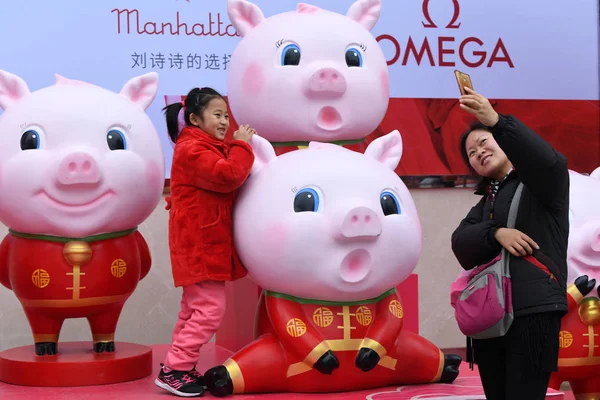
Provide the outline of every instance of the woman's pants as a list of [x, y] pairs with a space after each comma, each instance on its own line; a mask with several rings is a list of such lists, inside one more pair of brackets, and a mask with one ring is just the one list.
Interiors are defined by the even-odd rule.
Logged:
[[560, 326], [563, 313], [550, 313], [550, 312], [517, 317], [506, 335], [502, 337], [483, 340], [474, 340], [474, 354], [486, 396], [487, 400], [541, 400], [545, 399], [551, 373], [557, 370]]

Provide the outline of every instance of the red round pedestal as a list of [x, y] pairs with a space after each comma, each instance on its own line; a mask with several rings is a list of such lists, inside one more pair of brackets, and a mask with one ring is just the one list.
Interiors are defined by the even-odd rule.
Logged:
[[115, 353], [93, 353], [91, 342], [58, 342], [59, 354], [52, 356], [37, 356], [33, 345], [10, 349], [0, 353], [0, 381], [11, 384], [27, 386], [67, 387], [111, 384], [135, 380], [149, 376], [152, 372], [152, 348], [145, 346], [131, 343], [115, 342]]

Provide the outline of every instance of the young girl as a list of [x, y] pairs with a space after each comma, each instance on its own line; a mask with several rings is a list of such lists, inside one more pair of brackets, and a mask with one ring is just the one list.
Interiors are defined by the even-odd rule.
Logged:
[[175, 286], [183, 288], [181, 308], [172, 338], [172, 344], [154, 384], [181, 397], [201, 396], [204, 391], [201, 374], [195, 370], [201, 346], [208, 342], [220, 326], [225, 310], [225, 281], [232, 281], [243, 277], [247, 274], [234, 249], [232, 226], [232, 206], [238, 189], [248, 177], [254, 160], [253, 150], [248, 143], [255, 131], [247, 126], [242, 126], [234, 134], [231, 143], [223, 142], [230, 123], [227, 106], [222, 96], [211, 88], [195, 88], [190, 91], [184, 102], [169, 105], [165, 108], [168, 133], [175, 145], [171, 172], [171, 188], [169, 230], [169, 242], [173, 275]]

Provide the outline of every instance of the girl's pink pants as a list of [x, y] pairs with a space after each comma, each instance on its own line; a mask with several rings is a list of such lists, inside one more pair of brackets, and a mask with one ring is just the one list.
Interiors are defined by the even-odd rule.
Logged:
[[180, 305], [181, 307], [172, 337], [172, 346], [165, 359], [165, 366], [170, 369], [178, 371], [189, 371], [193, 369], [198, 361], [200, 348], [210, 340], [218, 329], [224, 316], [226, 305], [225, 281], [205, 281], [200, 283], [183, 287], [183, 293]]

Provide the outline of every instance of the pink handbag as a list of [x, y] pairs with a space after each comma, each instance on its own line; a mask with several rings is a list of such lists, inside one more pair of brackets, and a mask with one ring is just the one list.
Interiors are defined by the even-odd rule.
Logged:
[[[511, 256], [507, 249], [502, 249], [499, 255], [484, 265], [479, 266], [469, 271], [463, 271], [451, 286], [451, 303], [455, 310], [455, 317], [459, 328], [463, 334], [474, 339], [486, 339], [504, 336], [510, 328], [514, 319], [512, 304], [512, 288], [509, 264]], [[523, 185], [519, 183], [510, 207], [507, 224], [507, 228], [514, 228]]]

